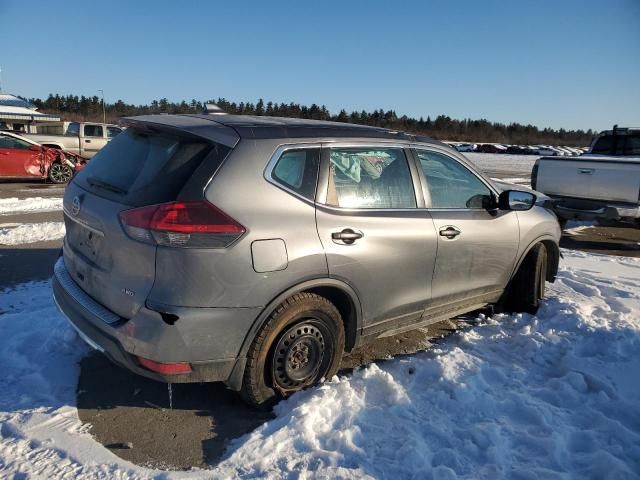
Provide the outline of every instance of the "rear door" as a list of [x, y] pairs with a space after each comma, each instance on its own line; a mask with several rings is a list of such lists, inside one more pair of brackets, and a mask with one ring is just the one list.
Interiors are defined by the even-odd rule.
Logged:
[[89, 158], [96, 154], [98, 150], [105, 146], [107, 142], [105, 135], [104, 127], [102, 125], [92, 124], [85, 124], [82, 126], [83, 130], [83, 138], [81, 138], [81, 148], [84, 156]]
[[156, 249], [155, 243], [145, 241], [144, 232], [140, 232], [140, 240], [135, 240], [126, 234], [121, 223], [120, 214], [126, 210], [175, 200], [195, 170], [212, 150], [212, 144], [201, 139], [188, 138], [160, 131], [152, 132], [130, 128], [111, 142], [92, 159], [76, 176], [66, 190], [63, 204], [66, 232], [63, 252], [66, 266], [71, 276], [82, 289], [98, 302], [125, 319], [133, 316], [144, 302], [154, 282]]
[[475, 305], [493, 301], [507, 283], [513, 268], [519, 244], [519, 226], [516, 212], [487, 209], [495, 194], [483, 179], [464, 164], [446, 152], [435, 149], [416, 149], [414, 151], [424, 182], [427, 206], [434, 223], [437, 234], [438, 253], [432, 283], [432, 300], [429, 308], [438, 308], [445, 304], [455, 306]]
[[404, 148], [374, 144], [355, 146], [324, 145], [316, 216], [318, 232], [325, 251], [330, 276], [348, 283], [358, 294], [364, 313], [363, 335], [376, 334], [389, 329], [407, 327], [419, 320], [431, 295], [431, 277], [435, 260], [437, 242], [432, 220], [424, 209], [422, 196], [415, 198], [418, 185], [416, 167], [409, 163]]

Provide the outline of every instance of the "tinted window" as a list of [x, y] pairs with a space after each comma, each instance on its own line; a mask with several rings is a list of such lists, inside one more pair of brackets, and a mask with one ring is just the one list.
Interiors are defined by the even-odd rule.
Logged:
[[626, 135], [624, 147], [622, 154], [628, 156], [640, 156], [640, 133], [636, 134], [632, 134]]
[[411, 176], [406, 158], [402, 149], [390, 148], [337, 148], [330, 150], [330, 171], [327, 195], [327, 204], [339, 207], [350, 208], [371, 208], [378, 209], [401, 208], [416, 208], [416, 203]]
[[277, 163], [272, 173], [272, 177], [279, 183], [309, 199], [314, 199], [316, 186], [319, 161], [319, 149], [302, 149], [298, 150], [288, 150], [283, 153]]
[[174, 200], [194, 171], [208, 154], [221, 158], [225, 157], [229, 149], [220, 145], [213, 145], [199, 141], [171, 135], [141, 133], [131, 128], [116, 137], [97, 153], [76, 176], [74, 181], [82, 187], [100, 196], [132, 205], [141, 205]]
[[80, 132], [80, 124], [76, 122], [72, 122], [74, 123], [70, 123], [68, 127], [66, 132], [66, 136], [79, 136]]
[[112, 138], [119, 134], [122, 130], [120, 128], [114, 127], [109, 127], [108, 125], [107, 130], [107, 136], [108, 138]]
[[443, 154], [418, 149], [417, 153], [421, 168], [424, 173], [431, 198], [431, 208], [484, 208], [491, 196], [491, 191], [477, 176], [457, 161]]
[[102, 126], [96, 125], [85, 125], [84, 128], [84, 136], [87, 137], [103, 137], [103, 130]]
[[613, 137], [610, 135], [603, 135], [597, 139], [595, 143], [592, 148], [592, 153], [597, 154], [611, 154], [613, 146]]

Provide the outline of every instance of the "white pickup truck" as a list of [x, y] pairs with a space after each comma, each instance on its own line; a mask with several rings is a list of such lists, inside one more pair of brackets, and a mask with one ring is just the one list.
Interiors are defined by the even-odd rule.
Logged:
[[555, 157], [543, 157], [537, 160], [533, 168], [531, 182], [532, 188], [545, 194], [552, 198], [555, 212], [561, 222], [571, 219], [586, 220], [604, 220], [630, 222], [640, 226], [640, 129], [614, 127], [613, 130], [602, 132], [594, 141], [588, 153], [577, 158]]
[[24, 134], [22, 135], [44, 146], [51, 148], [55, 148], [72, 152], [84, 158], [90, 158], [94, 155], [114, 137], [123, 130], [119, 127], [115, 125], [96, 123], [71, 122], [57, 122], [39, 125], [37, 134]]

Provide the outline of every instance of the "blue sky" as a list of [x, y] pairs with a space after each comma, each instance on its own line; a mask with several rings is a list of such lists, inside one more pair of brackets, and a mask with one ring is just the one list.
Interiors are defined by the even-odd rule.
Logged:
[[531, 123], [539, 126], [604, 129], [614, 124], [640, 126], [640, 0], [543, 0], [383, 2], [371, 1], [271, 2], [139, 1], [112, 0], [108, 2], [0, 0], [0, 61], [4, 91], [27, 97], [43, 97], [50, 93], [97, 95], [97, 89], [104, 89], [107, 100], [143, 103], [166, 96], [169, 100], [224, 98], [236, 101], [264, 99], [275, 101], [324, 104], [331, 110], [394, 109], [399, 114], [418, 116], [445, 114], [455, 118], [486, 118], [493, 121]]

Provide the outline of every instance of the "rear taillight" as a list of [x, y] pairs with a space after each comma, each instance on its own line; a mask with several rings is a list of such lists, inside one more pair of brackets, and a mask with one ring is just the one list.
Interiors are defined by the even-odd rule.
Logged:
[[120, 219], [126, 233], [133, 239], [142, 242], [174, 247], [193, 248], [223, 248], [229, 245], [246, 232], [243, 226], [211, 204], [205, 201], [185, 201], [183, 202], [172, 202], [127, 210], [120, 213]]

